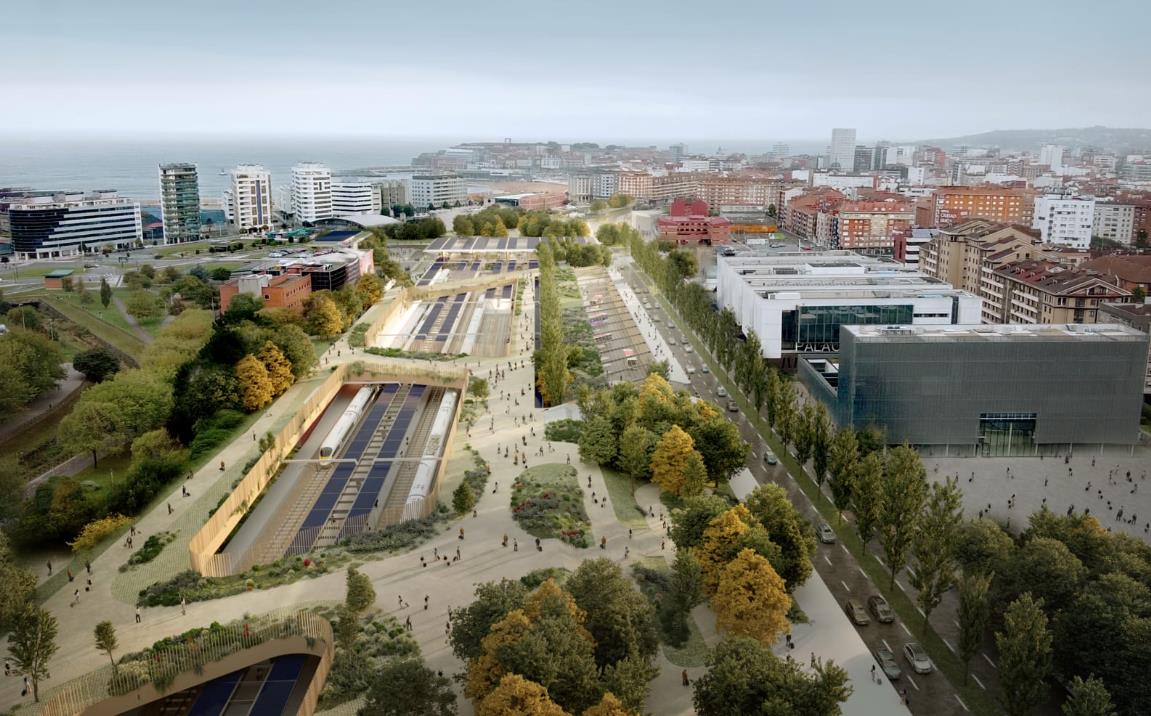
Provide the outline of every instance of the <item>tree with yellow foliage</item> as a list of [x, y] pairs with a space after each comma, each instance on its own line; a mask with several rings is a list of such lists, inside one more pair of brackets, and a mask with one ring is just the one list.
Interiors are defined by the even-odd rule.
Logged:
[[652, 481], [665, 492], [675, 495], [680, 495], [685, 479], [685, 473], [691, 455], [696, 454], [692, 437], [677, 425], [674, 425], [660, 438], [651, 457]]
[[617, 697], [610, 692], [606, 692], [599, 703], [587, 709], [583, 712], [583, 716], [633, 716], [633, 712], [627, 710]]
[[507, 674], [501, 680], [498, 686], [481, 701], [476, 711], [476, 716], [569, 716], [567, 712], [549, 698], [547, 689], [516, 674]]
[[740, 550], [744, 537], [750, 529], [751, 516], [746, 507], [741, 504], [724, 512], [713, 518], [704, 530], [701, 544], [695, 549], [694, 554], [702, 569], [705, 592], [711, 595], [716, 591], [722, 570], [730, 559]]
[[343, 329], [343, 314], [330, 293], [320, 293], [311, 295], [306, 303], [305, 315], [311, 332], [325, 338], [331, 338], [340, 334]]
[[115, 514], [87, 523], [75, 540], [68, 543], [75, 553], [79, 553], [91, 550], [107, 537], [120, 530], [132, 524], [132, 519], [119, 514]]
[[368, 273], [360, 277], [357, 282], [354, 290], [356, 295], [360, 300], [365, 310], [380, 300], [383, 292], [383, 284], [377, 275], [373, 273]]
[[498, 659], [499, 650], [522, 639], [531, 630], [531, 623], [522, 609], [516, 609], [508, 613], [506, 617], [492, 625], [488, 635], [481, 640], [483, 655], [468, 662], [464, 695], [474, 702], [480, 701], [498, 685], [507, 672]]
[[271, 403], [274, 397], [273, 385], [267, 370], [262, 362], [253, 355], [247, 354], [233, 368], [238, 382], [241, 405], [250, 412], [257, 410]]
[[751, 637], [766, 645], [772, 645], [780, 635], [789, 631], [790, 626], [786, 616], [792, 602], [783, 581], [765, 558], [750, 549], [744, 549], [729, 563], [723, 568], [719, 585], [710, 603], [716, 614], [718, 628], [727, 635]]
[[273, 394], [277, 396], [285, 392], [293, 384], [294, 380], [291, 363], [279, 348], [270, 341], [266, 341], [260, 350], [257, 356], [267, 371], [273, 390]]

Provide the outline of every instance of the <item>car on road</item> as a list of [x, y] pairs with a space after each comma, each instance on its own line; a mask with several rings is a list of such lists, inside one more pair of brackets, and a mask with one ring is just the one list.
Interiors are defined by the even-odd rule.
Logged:
[[769, 465], [777, 465], [778, 461], [774, 453], [770, 450], [766, 450], [763, 457], [764, 461]]
[[92, 263], [85, 263], [84, 265], [83, 263], [83, 268], [87, 269], [96, 268], [98, 267], [98, 264]]
[[930, 658], [921, 645], [916, 642], [908, 642], [904, 644], [903, 650], [905, 657], [917, 674], [929, 674], [934, 670], [934, 666]]
[[717, 390], [717, 395], [722, 398], [727, 397], [728, 393], [724, 387], [720, 386]]
[[861, 604], [853, 600], [847, 600], [844, 607], [847, 615], [852, 622], [858, 626], [865, 626], [870, 624], [870, 618]]
[[[683, 350], [687, 353], [691, 353], [693, 352], [693, 348], [689, 345], [685, 345]], [[709, 371], [705, 365], [703, 368], [704, 373], [705, 372], [709, 372]]]
[[674, 338], [669, 337], [667, 340], [668, 345], [671, 346], [675, 346], [676, 342]]
[[[700, 367], [701, 373], [710, 373], [709, 367], [705, 364]], [[691, 353], [692, 350], [690, 346], [686, 346], [685, 349], [686, 352]]]
[[737, 404], [734, 400], [729, 400], [727, 403], [727, 410], [730, 412], [739, 412], [739, 408]]
[[887, 601], [884, 597], [877, 595], [873, 595], [868, 598], [867, 603], [868, 609], [879, 623], [892, 623], [895, 619], [895, 614]]
[[875, 656], [881, 668], [886, 676], [892, 681], [900, 679], [902, 672], [893, 653], [888, 648], [881, 646], [876, 649]]
[[818, 536], [820, 541], [825, 544], [832, 544], [836, 542], [836, 536], [834, 530], [826, 523], [822, 523], [818, 529]]

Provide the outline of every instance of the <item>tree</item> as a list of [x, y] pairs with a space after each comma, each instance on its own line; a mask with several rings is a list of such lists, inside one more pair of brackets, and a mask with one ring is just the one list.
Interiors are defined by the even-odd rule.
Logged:
[[852, 491], [852, 510], [856, 519], [856, 528], [862, 542], [866, 545], [874, 535], [882, 517], [884, 494], [883, 462], [879, 453], [874, 452], [867, 455], [859, 462]]
[[43, 331], [43, 322], [38, 311], [32, 305], [26, 305], [9, 309], [5, 315], [6, 325], [13, 326], [17, 326], [24, 330], [33, 331]]
[[637, 424], [632, 424], [627, 427], [620, 436], [619, 442], [618, 461], [619, 467], [634, 479], [647, 481], [651, 476], [651, 458], [659, 438], [655, 433]]
[[295, 379], [290, 362], [283, 353], [272, 341], [267, 340], [260, 349], [257, 358], [263, 365], [267, 372], [274, 396], [280, 395], [290, 388]]
[[126, 305], [126, 309], [129, 314], [138, 320], [146, 320], [156, 318], [160, 316], [162, 312], [162, 307], [156, 296], [148, 291], [142, 289], [133, 291], [128, 298]]
[[480, 583], [474, 590], [475, 598], [468, 606], [453, 610], [450, 616], [451, 625], [450, 640], [453, 652], [459, 659], [466, 662], [479, 657], [483, 652], [481, 641], [487, 636], [493, 625], [501, 621], [511, 612], [523, 607], [528, 591], [519, 580], [503, 579], [497, 582]]
[[59, 345], [43, 334], [10, 325], [6, 334], [0, 337], [0, 366], [6, 366], [14, 369], [10, 381], [6, 378], [2, 386], [4, 397], [16, 396], [17, 406], [21, 406], [54, 388], [64, 374], [61, 364], [64, 358]]
[[603, 667], [602, 678], [602, 687], [617, 698], [629, 714], [637, 714], [642, 712], [650, 691], [650, 682], [658, 675], [659, 670], [653, 663], [651, 658], [633, 655]]
[[917, 569], [911, 576], [911, 583], [918, 591], [917, 600], [923, 614], [923, 630], [926, 634], [930, 614], [939, 605], [945, 592], [953, 586], [955, 579], [955, 548], [962, 519], [962, 496], [955, 478], [949, 476], [944, 483], [931, 484], [927, 503], [912, 550], [917, 562]]
[[987, 574], [997, 571], [1001, 571], [1014, 552], [1016, 547], [1011, 535], [996, 523], [988, 518], [978, 518], [962, 523], [957, 531], [954, 555], [963, 572], [977, 572]]
[[271, 403], [274, 397], [274, 388], [267, 370], [262, 362], [254, 356], [250, 354], [243, 357], [236, 365], [234, 370], [238, 384], [240, 402], [244, 409], [250, 412], [258, 410]]
[[57, 620], [49, 612], [29, 603], [16, 617], [9, 635], [8, 648], [17, 672], [27, 676], [31, 683], [34, 701], [39, 703], [38, 692], [39, 681], [47, 677], [49, 663], [57, 648], [55, 641], [57, 630]]
[[833, 429], [833, 425], [825, 407], [822, 403], [816, 402], [813, 413], [809, 416], [807, 428], [810, 434], [814, 475], [817, 483], [821, 487], [828, 474], [830, 457], [829, 452]]
[[701, 495], [701, 496], [685, 498], [681, 507], [671, 511], [672, 520], [671, 537], [678, 550], [689, 550], [703, 543], [705, 531], [714, 519], [728, 510], [730, 506], [724, 498], [716, 495]]
[[741, 438], [738, 427], [717, 412], [711, 410], [688, 429], [695, 448], [703, 459], [708, 475], [717, 487], [721, 481], [727, 481], [745, 465], [748, 446]]
[[840, 520], [842, 520], [842, 511], [850, 506], [857, 468], [859, 460], [858, 445], [854, 430], [848, 425], [837, 431], [831, 441], [828, 451], [828, 463], [829, 487], [832, 493], [832, 501], [836, 508]]
[[373, 273], [369, 273], [360, 277], [356, 283], [355, 290], [357, 297], [361, 300], [362, 306], [365, 310], [379, 301], [383, 292], [383, 285], [378, 276]]
[[662, 435], [656, 446], [651, 458], [652, 482], [659, 486], [662, 491], [678, 496], [682, 489], [689, 457], [695, 452], [694, 443], [690, 435], [677, 425], [673, 425], [669, 430]]
[[814, 535], [810, 525], [799, 513], [783, 487], [772, 483], [759, 485], [746, 499], [747, 510], [764, 528], [770, 541], [779, 547], [780, 555], [777, 569], [790, 592], [806, 582], [813, 570], [811, 560], [816, 548]]
[[120, 370], [120, 362], [118, 357], [106, 348], [95, 348], [78, 353], [72, 360], [73, 368], [84, 375], [87, 380], [94, 383], [99, 383]]
[[376, 594], [369, 578], [354, 567], [349, 567], [346, 576], [346, 590], [345, 605], [350, 612], [357, 616], [361, 615], [375, 603]]
[[765, 558], [750, 549], [744, 549], [723, 569], [716, 592], [710, 602], [716, 614], [717, 626], [724, 634], [754, 638], [767, 645], [774, 643], [780, 635], [789, 631], [790, 625], [786, 617], [792, 603], [783, 581]]
[[995, 579], [996, 602], [1008, 603], [1025, 593], [1030, 593], [1043, 601], [1053, 613], [1062, 610], [1069, 605], [1079, 591], [1087, 575], [1086, 569], [1080, 560], [1061, 542], [1050, 538], [1040, 537], [1031, 540], [1017, 550]]
[[7, 633], [16, 619], [30, 602], [35, 592], [37, 581], [31, 571], [22, 566], [10, 549], [8, 539], [4, 533], [0, 533], [0, 634]]
[[343, 331], [344, 319], [342, 312], [330, 294], [318, 293], [309, 297], [305, 310], [305, 316], [312, 332], [324, 338], [331, 338], [337, 336]]
[[703, 459], [697, 451], [692, 451], [689, 455], [683, 473], [683, 481], [680, 492], [681, 496], [696, 496], [702, 494], [707, 478], [707, 473]]
[[686, 613], [702, 602], [704, 598], [703, 585], [703, 574], [701, 566], [690, 550], [677, 550], [672, 566], [671, 587], [671, 597], [680, 611]]
[[600, 702], [584, 711], [582, 716], [632, 716], [633, 712], [625, 708], [618, 698], [610, 692], [606, 692]]
[[647, 661], [653, 657], [658, 647], [658, 638], [654, 613], [651, 604], [624, 575], [617, 564], [605, 558], [582, 561], [565, 583], [565, 587], [576, 603], [586, 614], [584, 625], [595, 641], [596, 664], [602, 668], [629, 657], [637, 657]]
[[925, 472], [917, 454], [906, 444], [890, 451], [885, 464], [885, 473], [882, 486], [882, 507], [879, 514], [878, 533], [880, 543], [888, 562], [890, 574], [890, 587], [894, 589], [895, 575], [906, 565], [909, 550], [917, 535], [927, 493]]
[[64, 444], [70, 450], [88, 452], [93, 456], [93, 466], [98, 465], [98, 453], [109, 451], [123, 444], [120, 432], [120, 418], [115, 405], [107, 402], [88, 401], [81, 399], [67, 416], [60, 423], [59, 434], [64, 436]]
[[812, 401], [808, 401], [802, 407], [796, 416], [793, 432], [794, 453], [801, 467], [805, 469], [807, 462], [811, 459], [814, 446], [814, 440], [813, 423], [815, 419], [815, 405]]
[[605, 200], [601, 199], [596, 199], [591, 202], [590, 206], [590, 210], [594, 213], [599, 213], [607, 209], [609, 205]]
[[617, 443], [617, 435], [611, 422], [607, 417], [597, 415], [586, 419], [584, 429], [579, 440], [579, 454], [581, 460], [599, 465], [609, 465], [615, 460], [618, 448]]
[[179, 449], [179, 443], [172, 438], [165, 428], [162, 427], [142, 434], [133, 440], [131, 446], [131, 454], [133, 459], [138, 461], [166, 457]]
[[110, 621], [102, 621], [97, 624], [94, 631], [96, 649], [106, 654], [109, 658], [114, 670], [117, 671], [117, 665], [113, 655], [114, 650], [117, 649], [118, 645], [115, 629]]
[[1051, 670], [1052, 661], [1051, 648], [1052, 640], [1047, 628], [1048, 620], [1042, 609], [1043, 601], [1033, 599], [1030, 593], [1025, 593], [1007, 607], [1004, 617], [1004, 630], [994, 634], [999, 654], [999, 670], [1003, 691], [1002, 701], [1008, 716], [1024, 716], [1046, 700], [1049, 691], [1044, 682]]
[[549, 698], [548, 690], [539, 684], [528, 680], [517, 674], [511, 673], [504, 675], [496, 688], [483, 698], [476, 710], [476, 716], [568, 716], [567, 712]]
[[988, 574], [971, 573], [962, 575], [958, 580], [959, 604], [958, 620], [960, 626], [959, 655], [965, 667], [964, 683], [967, 683], [970, 661], [981, 649], [992, 611], [988, 595], [992, 576]]
[[1131, 301], [1137, 304], [1141, 304], [1146, 301], [1147, 293], [1146, 289], [1140, 285], [1134, 288], [1131, 295]]
[[452, 501], [453, 507], [458, 514], [462, 515], [473, 509], [476, 504], [476, 497], [469, 485], [465, 482], [461, 482], [459, 486], [453, 491]]
[[1068, 700], [1062, 705], [1062, 712], [1064, 716], [1115, 716], [1116, 712], [1109, 693], [1103, 681], [1092, 676], [1085, 680], [1077, 675], [1071, 681]]
[[852, 693], [846, 671], [829, 660], [825, 662], [813, 657], [807, 670], [789, 657], [785, 659], [775, 656], [768, 647], [753, 639], [735, 638], [721, 641], [708, 656], [706, 673], [695, 681], [693, 700], [698, 716], [729, 716], [733, 714], [761, 714], [775, 716], [798, 714], [805, 716], [837, 716], [841, 713], [840, 706]]
[[317, 358], [312, 343], [303, 329], [296, 325], [282, 325], [276, 330], [271, 339], [290, 362], [292, 373], [297, 379], [307, 374], [310, 369], [316, 364]]
[[386, 662], [373, 676], [365, 704], [358, 710], [358, 716], [408, 716], [415, 713], [424, 716], [454, 716], [457, 712], [455, 694], [447, 677], [439, 675], [414, 657]]
[[101, 277], [100, 286], [100, 300], [102, 305], [106, 310], [109, 306], [113, 295], [113, 291], [111, 287], [108, 283], [106, 277]]

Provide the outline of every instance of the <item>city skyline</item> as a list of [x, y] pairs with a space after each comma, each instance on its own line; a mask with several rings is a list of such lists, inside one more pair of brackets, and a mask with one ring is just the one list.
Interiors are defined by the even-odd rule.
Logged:
[[[0, 118], [0, 133], [161, 132], [169, 133], [419, 137], [590, 136], [690, 141], [715, 137], [825, 141], [832, 127], [859, 127], [861, 140], [913, 140], [998, 129], [1088, 125], [1139, 126], [1151, 108], [1146, 93], [1131, 92], [1151, 71], [1147, 54], [1138, 46], [1066, 21], [1058, 3], [993, 6], [988, 2], [933, 8], [929, 15], [902, 1], [881, 14], [844, 4], [833, 7], [752, 7], [728, 1], [709, 9], [712, 27], [684, 21], [695, 11], [685, 3], [594, 4], [525, 33], [515, 19], [539, 16], [539, 6], [515, 2], [487, 15], [450, 3], [433, 17], [419, 7], [388, 7], [353, 1], [304, 18], [281, 5], [202, 3], [200, 13], [172, 16], [173, 10], [129, 0], [112, 9], [71, 2], [13, 7], [0, 37], [9, 51], [8, 96], [12, 106], [37, 109]], [[830, 41], [841, 34], [889, 39], [898, 52], [880, 57], [870, 47]], [[1068, 62], [1068, 49], [1081, 56], [1107, 52], [1110, 70], [1101, 76], [1085, 63]], [[1151, 11], [1131, 1], [1112, 7], [1137, 28]], [[937, 39], [950, 36], [962, 54], [936, 52]], [[659, 63], [629, 62], [626, 54], [659, 54]], [[972, 25], [985, 9], [996, 23]], [[372, 29], [378, 29], [381, 47], [371, 48]], [[96, 77], [81, 70], [94, 64]]]

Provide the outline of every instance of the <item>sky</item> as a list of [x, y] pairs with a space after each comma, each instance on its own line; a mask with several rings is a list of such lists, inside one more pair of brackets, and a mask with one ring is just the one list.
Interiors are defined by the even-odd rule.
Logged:
[[383, 0], [198, 0], [27, 0], [6, 6], [0, 26], [0, 133], [10, 135], [206, 135], [427, 137], [534, 140], [826, 140], [832, 127], [857, 127], [860, 141], [940, 138], [990, 130], [1089, 126], [1138, 127], [1151, 125], [1151, 47], [1141, 35], [1151, 18], [1147, 0], [1102, 0], [1096, 3], [1024, 0], [905, 1], [673, 0], [438, 2]]

